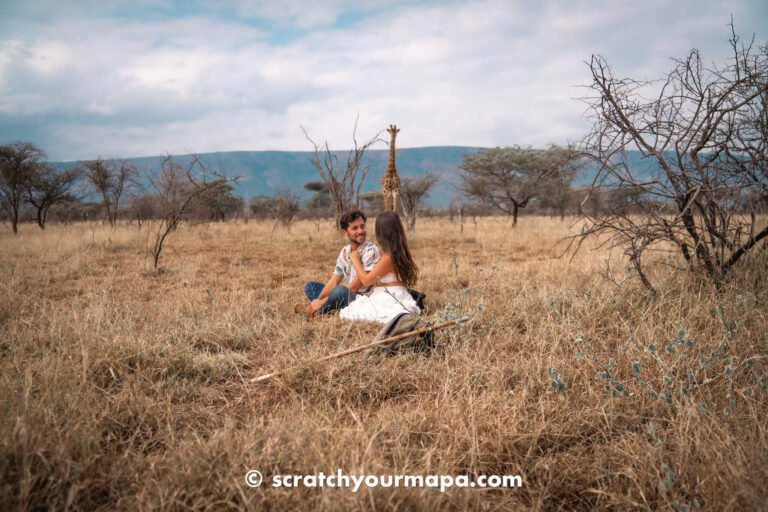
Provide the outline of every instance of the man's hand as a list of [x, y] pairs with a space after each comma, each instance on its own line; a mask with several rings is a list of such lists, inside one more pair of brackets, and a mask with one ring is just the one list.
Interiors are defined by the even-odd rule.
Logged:
[[351, 249], [350, 255], [350, 259], [360, 262], [361, 258], [360, 253], [357, 247], [353, 248], [355, 249]]
[[307, 312], [308, 316], [313, 317], [322, 307], [325, 303], [327, 299], [316, 299], [312, 301], [308, 305]]

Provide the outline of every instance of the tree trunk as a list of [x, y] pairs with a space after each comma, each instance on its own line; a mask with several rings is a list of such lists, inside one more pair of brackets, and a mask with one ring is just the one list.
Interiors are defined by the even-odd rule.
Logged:
[[11, 220], [12, 228], [14, 235], [18, 235], [18, 220], [19, 216], [18, 209], [14, 208], [11, 213]]
[[513, 227], [517, 225], [519, 207], [517, 203], [513, 203]]

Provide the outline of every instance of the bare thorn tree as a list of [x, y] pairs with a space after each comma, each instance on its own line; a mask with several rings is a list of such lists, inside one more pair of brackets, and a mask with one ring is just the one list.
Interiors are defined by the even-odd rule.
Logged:
[[335, 212], [337, 218], [354, 207], [360, 207], [360, 188], [370, 169], [370, 165], [363, 165], [362, 161], [365, 154], [371, 146], [378, 142], [384, 142], [380, 137], [381, 130], [365, 144], [359, 145], [356, 133], [359, 118], [359, 114], [356, 118], [352, 133], [354, 147], [349, 150], [346, 162], [343, 166], [339, 164], [338, 156], [330, 150], [327, 141], [321, 145], [315, 142], [303, 127], [301, 128], [306, 138], [313, 146], [314, 150], [311, 162], [327, 186]]
[[211, 197], [221, 193], [222, 189], [228, 189], [230, 183], [237, 179], [226, 178], [223, 174], [209, 170], [201, 159], [194, 154], [188, 165], [184, 166], [174, 161], [171, 155], [163, 158], [161, 169], [158, 175], [150, 178], [150, 182], [157, 195], [158, 208], [160, 212], [160, 223], [156, 232], [154, 243], [151, 251], [153, 258], [154, 268], [157, 269], [161, 253], [165, 242], [170, 233], [176, 230], [188, 211], [198, 202], [202, 203]]
[[577, 204], [577, 197], [571, 186], [573, 181], [586, 165], [587, 159], [572, 146], [563, 147], [552, 145], [540, 155], [548, 162], [545, 167], [548, 171], [542, 183], [542, 193], [539, 199], [540, 206], [551, 209], [559, 214], [561, 221], [565, 218], [566, 210]]
[[718, 286], [738, 261], [768, 235], [768, 228], [758, 222], [759, 198], [768, 194], [768, 168], [766, 164], [768, 139], [768, 46], [742, 45], [731, 24], [731, 58], [723, 65], [707, 65], [695, 48], [683, 59], [675, 60], [673, 69], [659, 82], [650, 82], [616, 77], [603, 57], [593, 56], [589, 64], [593, 81], [588, 87], [594, 95], [587, 98], [594, 126], [584, 141], [585, 149], [598, 165], [597, 175], [582, 206], [589, 202], [590, 194], [602, 190], [622, 194], [624, 210], [613, 208], [605, 215], [588, 214], [582, 234], [571, 240], [578, 247], [589, 235], [606, 235], [609, 244], [623, 248], [645, 286], [654, 290], [643, 267], [644, 255], [662, 251], [679, 255], [689, 270], [701, 270]]
[[281, 225], [285, 228], [290, 228], [297, 214], [300, 210], [300, 193], [287, 190], [277, 190], [274, 196], [272, 205], [273, 211], [273, 215], [276, 221], [273, 233], [277, 225]]
[[401, 179], [400, 194], [400, 201], [404, 217], [409, 230], [414, 230], [418, 214], [420, 213], [424, 200], [437, 182], [439, 177], [429, 171], [427, 174], [417, 177], [404, 177]]

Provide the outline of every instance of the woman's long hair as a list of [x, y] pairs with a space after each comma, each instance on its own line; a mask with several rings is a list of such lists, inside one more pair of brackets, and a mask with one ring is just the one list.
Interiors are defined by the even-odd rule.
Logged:
[[375, 224], [376, 238], [379, 244], [384, 251], [390, 253], [393, 261], [395, 273], [400, 281], [407, 287], [415, 285], [418, 277], [418, 268], [413, 259], [409, 250], [405, 233], [401, 220], [397, 213], [389, 211], [381, 214], [377, 216]]

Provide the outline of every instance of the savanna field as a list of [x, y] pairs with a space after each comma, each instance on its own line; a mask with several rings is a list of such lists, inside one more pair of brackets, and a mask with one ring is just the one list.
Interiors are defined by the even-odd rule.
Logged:
[[[0, 244], [0, 510], [146, 510], [360, 510], [522, 509], [545, 510], [765, 510], [768, 502], [768, 260], [765, 243], [743, 259], [721, 291], [697, 276], [671, 270], [677, 259], [661, 261], [649, 271], [659, 293], [651, 297], [616, 250], [607, 268], [608, 249], [590, 241], [574, 256], [561, 257], [560, 239], [579, 230], [574, 220], [523, 216], [515, 229], [507, 218], [466, 219], [463, 227], [446, 219], [420, 219], [409, 240], [421, 273], [418, 288], [427, 294], [427, 318], [437, 321], [470, 314], [471, 322], [437, 332], [438, 348], [431, 353], [405, 353], [390, 358], [366, 352], [319, 364], [311, 360], [371, 341], [380, 326], [341, 321], [336, 316], [309, 320], [293, 312], [307, 280], [328, 280], [343, 240], [330, 221], [300, 221], [288, 229], [257, 221], [185, 225], [170, 235], [156, 271], [147, 250], [154, 237], [153, 226], [87, 224], [36, 226], [24, 223], [17, 237], [3, 224]], [[273, 488], [266, 482], [272, 474], [334, 474], [340, 469], [347, 475], [521, 475], [522, 487], [500, 489], [434, 488]], [[266, 481], [260, 488], [248, 488], [243, 477], [251, 468], [263, 472]], [[290, 367], [286, 376], [263, 383], [249, 382], [254, 376]]]

